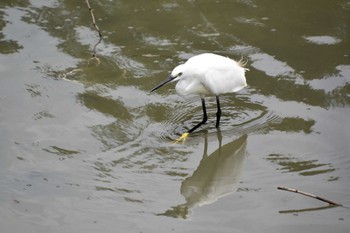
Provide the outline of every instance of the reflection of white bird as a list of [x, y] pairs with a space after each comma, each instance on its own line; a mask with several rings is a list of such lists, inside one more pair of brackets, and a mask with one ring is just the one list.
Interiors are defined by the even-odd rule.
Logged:
[[189, 217], [191, 210], [197, 206], [200, 206], [210, 204], [216, 201], [220, 198], [236, 191], [236, 186], [239, 181], [241, 175], [244, 157], [246, 153], [247, 135], [244, 135], [237, 139], [221, 147], [221, 134], [218, 130], [219, 148], [208, 156], [207, 153], [207, 139], [205, 142], [203, 157], [198, 167], [191, 176], [187, 178], [182, 182], [181, 189], [181, 194], [186, 198], [186, 203], [176, 206], [162, 214], [168, 216], [185, 218]]
[[192, 132], [207, 121], [207, 116], [204, 97], [206, 95], [215, 95], [217, 104], [216, 122], [216, 126], [218, 129], [220, 122], [221, 112], [219, 99], [219, 95], [227, 93], [236, 92], [240, 90], [246, 86], [245, 71], [248, 69], [244, 68], [245, 64], [241, 61], [237, 62], [229, 58], [214, 54], [208, 53], [204, 53], [190, 58], [187, 62], [176, 67], [168, 78], [153, 88], [151, 93], [169, 82], [178, 81], [178, 82], [175, 88], [178, 94], [183, 95], [187, 95], [191, 94], [200, 95], [201, 97], [203, 112], [203, 120], [181, 136], [177, 141], [185, 140], [188, 134]]

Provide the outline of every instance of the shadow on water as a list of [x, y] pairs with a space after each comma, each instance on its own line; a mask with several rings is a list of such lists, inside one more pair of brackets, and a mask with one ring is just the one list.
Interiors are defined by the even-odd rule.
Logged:
[[208, 136], [206, 133], [204, 137], [205, 142], [204, 143], [203, 156], [197, 168], [192, 175], [186, 178], [182, 183], [180, 191], [187, 201], [183, 204], [173, 207], [163, 213], [157, 215], [162, 215], [170, 217], [181, 218], [186, 219], [190, 217], [194, 208], [210, 204], [216, 201], [220, 198], [230, 194], [237, 190], [236, 185], [239, 181], [242, 171], [242, 166], [246, 153], [247, 135], [242, 136], [229, 143], [222, 145], [222, 137], [220, 129], [217, 133], [217, 137], [219, 145], [217, 150], [216, 150], [210, 155], [207, 154], [208, 144]]
[[330, 205], [325, 205], [325, 206], [314, 208], [295, 209], [291, 210], [282, 210], [278, 212], [281, 214], [289, 214], [293, 213], [293, 214], [305, 212], [317, 211], [322, 210], [334, 208], [338, 207], [340, 206]]

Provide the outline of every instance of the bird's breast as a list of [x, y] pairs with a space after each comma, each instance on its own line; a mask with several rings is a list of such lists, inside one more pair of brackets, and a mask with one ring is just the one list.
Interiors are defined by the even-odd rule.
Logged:
[[191, 78], [191, 79], [188, 78], [186, 79], [179, 80], [175, 87], [176, 91], [178, 94], [183, 96], [190, 95], [206, 95], [210, 94], [210, 93], [206, 87], [202, 84], [200, 80], [195, 78]]

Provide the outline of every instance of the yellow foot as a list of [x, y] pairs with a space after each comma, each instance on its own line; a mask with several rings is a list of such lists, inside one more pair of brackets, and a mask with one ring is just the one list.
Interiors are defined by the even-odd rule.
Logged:
[[177, 144], [179, 142], [183, 142], [184, 143], [189, 134], [188, 132], [186, 133], [184, 133], [180, 136], [182, 137], [180, 137], [173, 142], [173, 144]]

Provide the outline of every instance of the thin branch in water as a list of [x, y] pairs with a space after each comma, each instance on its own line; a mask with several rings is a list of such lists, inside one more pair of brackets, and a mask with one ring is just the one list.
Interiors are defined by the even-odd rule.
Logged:
[[100, 31], [98, 26], [97, 26], [93, 12], [93, 9], [92, 9], [88, 0], [86, 0], [86, 3], [88, 7], [89, 12], [90, 12], [93, 24], [98, 33], [100, 38], [102, 38], [102, 35]]
[[329, 200], [315, 195], [313, 194], [308, 193], [295, 189], [284, 187], [277, 187], [277, 189], [287, 191], [301, 194], [312, 198], [317, 199], [324, 202], [331, 204], [329, 205], [338, 206], [343, 206], [343, 205]]
[[97, 26], [93, 12], [93, 9], [92, 9], [88, 0], [85, 1], [88, 7], [89, 12], [90, 12], [93, 24], [95, 28], [98, 33], [99, 37], [100, 37], [98, 41], [94, 46], [93, 49], [92, 58], [97, 60], [97, 64], [100, 64], [100, 60], [99, 59], [96, 55], [96, 49], [98, 44], [100, 44], [103, 38], [103, 37], [100, 31], [98, 26]]
[[298, 209], [286, 210], [282, 210], [278, 212], [282, 214], [299, 213], [306, 212], [317, 211], [326, 209], [335, 208], [339, 206], [331, 205], [327, 205], [325, 206], [313, 208]]

